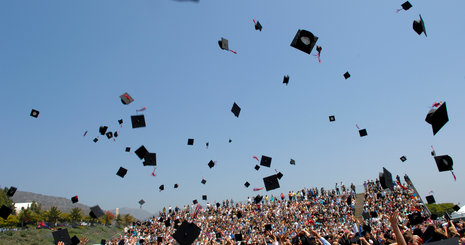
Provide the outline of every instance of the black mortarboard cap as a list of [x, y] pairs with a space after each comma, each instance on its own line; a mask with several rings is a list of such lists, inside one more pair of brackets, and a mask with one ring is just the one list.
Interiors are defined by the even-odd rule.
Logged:
[[428, 204], [432, 204], [436, 203], [435, 200], [434, 196], [432, 195], [427, 196], [425, 197], [427, 201]]
[[266, 224], [265, 227], [265, 231], [271, 231], [272, 229], [272, 225], [270, 224]]
[[193, 223], [188, 223], [187, 221], [183, 221], [183, 222], [172, 236], [180, 245], [188, 245], [192, 244], [199, 235], [201, 231], [201, 229]]
[[59, 229], [61, 230], [53, 231], [52, 233], [54, 240], [55, 244], [57, 244], [61, 241], [62, 242], [66, 245], [70, 245], [71, 243], [71, 239], [70, 237], [67, 229]]
[[213, 168], [215, 165], [215, 164], [211, 159], [208, 164], [209, 168]]
[[129, 104], [135, 100], [126, 92], [125, 94], [124, 92], [124, 94], [120, 96], [121, 100], [122, 103], [126, 105]]
[[113, 137], [113, 133], [111, 132], [107, 132], [106, 135], [108, 139], [111, 139]]
[[164, 189], [164, 185], [160, 185], [159, 188], [160, 191], [163, 191]]
[[273, 175], [263, 178], [264, 183], [266, 191], [268, 191], [276, 189], [280, 187], [279, 182], [277, 175]]
[[98, 142], [98, 138], [95, 138], [94, 137], [93, 142], [97, 143]]
[[171, 221], [172, 220], [168, 219], [167, 220], [166, 219], [164, 223], [166, 227], [172, 226], [171, 225]]
[[198, 203], [197, 199], [193, 200], [193, 203], [194, 205]]
[[232, 107], [231, 111], [236, 117], [240, 117], [239, 116], [241, 109], [234, 101], [234, 103]]
[[254, 197], [254, 202], [257, 204], [261, 202], [263, 198], [263, 196], [257, 195], [258, 196]]
[[242, 234], [236, 234], [234, 235], [235, 241], [242, 241], [243, 239]]
[[218, 43], [221, 49], [225, 50], [229, 50], [228, 40], [222, 37], [221, 40], [218, 41]]
[[146, 166], [155, 166], [157, 165], [156, 158], [156, 153], [149, 153], [145, 155], [143, 165]]
[[414, 20], [413, 24], [413, 28], [415, 32], [419, 35], [423, 34], [421, 33], [425, 33], [425, 36], [427, 36], [427, 35], [425, 27], [425, 24], [421, 16], [422, 15], [418, 15], [420, 16], [420, 19], [418, 20]]
[[314, 36], [311, 32], [304, 30], [299, 29], [296, 34], [291, 44], [291, 46], [295, 48], [308, 54], [310, 54], [312, 50], [318, 39], [318, 37]]
[[378, 217], [378, 213], [376, 211], [372, 211], [371, 213], [370, 211], [370, 215], [373, 219], [374, 218]]
[[115, 138], [118, 137], [118, 131], [115, 131], [113, 134], [113, 135]]
[[31, 117], [38, 118], [40, 112], [38, 110], [32, 109], [30, 115]]
[[347, 199], [347, 204], [350, 205], [352, 204], [352, 196], [349, 196]]
[[100, 126], [99, 131], [99, 132], [101, 135], [105, 135], [106, 132], [108, 128], [107, 126]]
[[105, 239], [101, 239], [101, 243], [99, 244], [104, 245], [106, 244], [106, 240]]
[[401, 158], [400, 156], [400, 160], [403, 162], [405, 162], [407, 160], [406, 156], [402, 156]]
[[281, 179], [283, 176], [284, 175], [280, 172], [279, 171], [276, 175], [278, 179]]
[[434, 158], [438, 168], [439, 173], [440, 172], [453, 170], [453, 162], [452, 158], [448, 155], [443, 155], [439, 156], [435, 156]]
[[13, 197], [15, 193], [17, 190], [17, 188], [12, 186], [8, 189], [7, 194], [8, 197]]
[[261, 31], [262, 30], [262, 26], [258, 20], [255, 24], [255, 30], [257, 30]]
[[421, 224], [424, 220], [420, 213], [413, 213], [409, 215], [408, 214], [409, 224], [412, 226], [419, 224]]
[[449, 120], [446, 106], [446, 102], [443, 102], [439, 107], [435, 109], [431, 109], [428, 113], [425, 119], [426, 122], [432, 125], [433, 135], [435, 135]]
[[330, 116], [329, 117], [329, 121], [331, 122], [335, 121], [335, 117], [336, 116], [332, 115]]
[[257, 171], [261, 168], [260, 167], [259, 165], [255, 165], [254, 169], [255, 167], [255, 171], [256, 169]]
[[251, 185], [250, 184], [249, 182], [245, 182], [244, 186], [247, 188]]
[[193, 145], [194, 143], [194, 139], [189, 138], [187, 144], [188, 145]]
[[126, 147], [125, 150], [126, 152], [130, 152], [131, 148], [130, 147]]
[[202, 179], [201, 182], [202, 184], [206, 184], [207, 181], [204, 179]]
[[203, 195], [202, 198], [202, 200], [207, 200], [207, 195]]
[[433, 220], [435, 220], [439, 217], [435, 214], [431, 214], [431, 219]]
[[162, 243], [163, 241], [163, 237], [157, 237], [157, 242]]
[[145, 119], [144, 115], [133, 115], [132, 117], [131, 115], [132, 128], [137, 128], [146, 127]]
[[360, 129], [359, 132], [360, 137], [368, 136], [367, 135], [367, 130], [365, 129]]
[[455, 211], [459, 211], [460, 210], [460, 206], [456, 205], [454, 205], [453, 210]]
[[216, 203], [216, 207], [219, 208], [221, 204], [220, 203]]
[[289, 81], [289, 76], [287, 75], [285, 76], [284, 76], [283, 80], [283, 84], [284, 84], [288, 85]]
[[145, 204], [145, 202], [142, 198], [139, 202], [140, 206], [141, 205]]
[[144, 147], [143, 145], [139, 147], [135, 152], [135, 153], [141, 160], [144, 159], [145, 156], [149, 153], [147, 149], [146, 150], [145, 145]]
[[118, 122], [120, 125], [123, 124], [123, 119], [119, 119]]
[[71, 238], [71, 245], [78, 245], [80, 243], [80, 239], [75, 235]]
[[97, 206], [94, 206], [90, 208], [91, 210], [89, 214], [92, 218], [98, 218], [104, 215], [104, 214], [103, 210], [98, 206], [100, 205], [95, 205]]
[[388, 170], [383, 167], [383, 173], [380, 173], [379, 178], [380, 176], [380, 183], [384, 190], [388, 188], [392, 190], [394, 190], [393, 187], [392, 175]]
[[0, 209], [0, 217], [6, 220], [11, 213], [13, 212], [12, 209], [4, 205], [2, 205]]
[[120, 167], [116, 174], [117, 175], [121, 177], [121, 178], [125, 178], [124, 177], [127, 173], [127, 169], [126, 169], [122, 167]]
[[346, 74], [345, 72], [344, 75], [343, 75], [345, 79], [346, 79], [350, 78], [350, 74], [347, 70]]
[[295, 165], [295, 160], [294, 159], [290, 159], [290, 163], [291, 165]]
[[78, 196], [73, 196], [71, 199], [72, 203], [77, 203], [79, 201]]
[[158, 222], [163, 222], [164, 221], [163, 217], [160, 217], [158, 220]]
[[408, 1], [405, 2], [401, 5], [404, 10], [407, 10], [411, 8], [412, 6], [412, 4]]
[[261, 166], [270, 167], [271, 165], [272, 158], [264, 155], [262, 155], [260, 163]]
[[178, 188], [180, 186], [178, 184], [174, 184], [174, 188]]
[[230, 139], [227, 141], [230, 143], [233, 141]]

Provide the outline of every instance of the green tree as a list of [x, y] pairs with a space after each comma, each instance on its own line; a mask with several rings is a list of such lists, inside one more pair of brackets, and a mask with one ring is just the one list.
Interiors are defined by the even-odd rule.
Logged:
[[12, 209], [13, 211], [12, 215], [13, 214], [15, 214], [14, 204], [12, 200], [7, 196], [8, 188], [5, 187], [4, 189], [0, 189], [0, 206], [3, 205], [4, 205]]
[[61, 212], [56, 206], [52, 206], [48, 212], [47, 217], [49, 222], [53, 224], [55, 224], [60, 217]]
[[104, 223], [107, 227], [108, 226], [112, 224], [112, 220], [114, 217], [115, 216], [111, 213], [107, 211], [107, 213], [106, 211], [103, 217]]
[[124, 215], [123, 219], [125, 223], [126, 226], [133, 222], [134, 222], [135, 219], [131, 216], [131, 215], [128, 214]]
[[33, 213], [32, 212], [29, 208], [25, 209], [24, 208], [18, 213], [17, 217], [22, 228], [23, 226], [29, 222], [33, 221], [32, 220]]
[[71, 220], [70, 214], [64, 212], [60, 214], [59, 221], [62, 222], [70, 222]]
[[10, 215], [6, 220], [1, 218], [0, 219], [0, 227], [15, 227], [19, 225], [19, 220], [16, 215]]
[[71, 209], [70, 212], [70, 218], [74, 225], [75, 222], [80, 222], [82, 219], [82, 211], [81, 209], [76, 207], [76, 208]]
[[442, 216], [446, 214], [446, 213], [450, 213], [454, 211], [453, 208], [455, 205], [452, 203], [443, 203], [439, 204], [426, 204], [426, 205], [431, 212], [432, 213], [438, 216]]
[[121, 225], [123, 220], [120, 214], [119, 213], [116, 217], [116, 219], [115, 219], [117, 227], [121, 227], [119, 226]]

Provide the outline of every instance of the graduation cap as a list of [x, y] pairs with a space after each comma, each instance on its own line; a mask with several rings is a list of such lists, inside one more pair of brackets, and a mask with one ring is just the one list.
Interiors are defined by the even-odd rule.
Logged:
[[98, 218], [104, 215], [104, 214], [103, 210], [98, 206], [100, 205], [95, 205], [97, 206], [94, 206], [90, 208], [91, 210], [89, 214], [92, 218]]
[[180, 186], [178, 184], [174, 184], [174, 188], [178, 188]]
[[38, 118], [40, 112], [38, 110], [32, 109], [30, 115], [31, 117]]
[[203, 195], [202, 198], [202, 200], [207, 200], [207, 195]]
[[57, 244], [61, 241], [62, 242], [66, 245], [70, 245], [71, 243], [71, 239], [70, 237], [67, 229], [59, 229], [61, 230], [53, 231], [52, 234], [56, 245]]
[[425, 28], [425, 24], [420, 14], [420, 19], [418, 20], [414, 20], [412, 26], [415, 32], [419, 35], [422, 35], [420, 34], [425, 33], [426, 38], [427, 36], [426, 30]]
[[385, 189], [390, 188], [388, 189], [394, 190], [392, 178], [392, 174], [386, 169], [383, 166], [383, 173], [381, 173], [379, 174], [379, 178], [382, 188]]
[[347, 79], [351, 77], [349, 76], [351, 76], [349, 72], [348, 71], [342, 75], [345, 77], [343, 78]]
[[180, 245], [188, 245], [192, 244], [199, 235], [201, 231], [201, 229], [193, 223], [188, 223], [187, 221], [183, 221], [183, 222], [172, 236]]
[[291, 46], [299, 50], [308, 54], [310, 54], [312, 50], [318, 39], [318, 37], [314, 36], [310, 31], [304, 30], [299, 29], [296, 34], [291, 44]]
[[460, 210], [460, 206], [456, 205], [454, 205], [453, 210], [455, 211], [459, 211]]
[[254, 169], [255, 167], [255, 171], [256, 169], [257, 171], [261, 168], [260, 167], [259, 165], [255, 165]]
[[230, 143], [233, 141], [230, 139], [227, 141]]
[[123, 124], [123, 119], [119, 119], [118, 122], [120, 125]]
[[413, 213], [409, 215], [408, 214], [409, 224], [412, 226], [423, 223], [424, 220], [420, 213]]
[[98, 141], [98, 138], [94, 138], [93, 141], [95, 143], [99, 142]]
[[164, 189], [164, 185], [160, 185], [159, 188], [160, 191], [163, 191]]
[[250, 184], [249, 182], [245, 182], [244, 186], [247, 188], [251, 185]]
[[209, 168], [213, 168], [215, 165], [215, 164], [211, 159], [208, 164]]
[[262, 155], [260, 163], [261, 166], [269, 167], [271, 166], [271, 162], [272, 158], [264, 155]]
[[216, 203], [216, 207], [219, 208], [221, 204], [220, 203]]
[[266, 191], [268, 191], [276, 189], [280, 187], [279, 182], [277, 175], [273, 175], [263, 178], [264, 183]]
[[127, 169], [126, 169], [122, 167], [120, 167], [116, 174], [117, 175], [121, 177], [122, 178], [124, 178], [127, 173]]
[[259, 21], [255, 21], [257, 22], [253, 21], [255, 22], [255, 30], [257, 30], [261, 31], [262, 30], [262, 26]]
[[130, 152], [131, 148], [130, 147], [126, 147], [125, 150], [126, 152]]
[[242, 234], [236, 234], [234, 235], [235, 241], [242, 241], [243, 239]]
[[290, 163], [291, 165], [295, 165], [295, 160], [294, 159], [290, 159]]
[[171, 221], [172, 220], [168, 219], [167, 220], [166, 219], [164, 223], [166, 227], [172, 226], [171, 225]]
[[283, 84], [284, 84], [288, 85], [289, 81], [289, 75], [285, 75], [287, 76], [284, 76], [283, 80]]
[[435, 200], [434, 196], [432, 195], [427, 196], [425, 197], [427, 201], [428, 204], [432, 204], [436, 203]]
[[126, 105], [129, 104], [135, 100], [126, 92], [124, 94], [120, 96], [121, 100], [122, 103]]
[[408, 1], [404, 2], [401, 6], [403, 10], [404, 9], [406, 11], [412, 7], [412, 4]]
[[329, 117], [329, 121], [331, 122], [335, 121], [335, 117], [336, 116], [332, 115], [330, 116]]
[[101, 243], [99, 244], [104, 245], [106, 244], [106, 240], [105, 239], [101, 239]]
[[146, 166], [155, 166], [157, 165], [156, 158], [156, 153], [149, 153], [145, 155], [143, 165]]
[[72, 203], [77, 203], [79, 201], [78, 196], [73, 196], [71, 199]]
[[132, 128], [137, 128], [146, 127], [145, 119], [144, 115], [133, 115], [132, 117], [131, 115]]
[[254, 197], [254, 202], [257, 204], [261, 202], [263, 198], [263, 196], [257, 195], [258, 196]]
[[111, 132], [107, 132], [106, 135], [108, 139], [111, 139], [113, 137], [113, 133]]
[[347, 204], [350, 205], [352, 204], [352, 196], [349, 196], [347, 199]]
[[194, 143], [194, 139], [189, 138], [187, 144], [188, 145], [193, 145]]
[[229, 51], [229, 49], [228, 40], [222, 37], [221, 40], [218, 41], [218, 43], [221, 49]]
[[194, 205], [198, 203], [197, 199], [193, 200], [193, 203]]
[[144, 159], [145, 156], [149, 153], [147, 149], [146, 150], [145, 145], [144, 147], [143, 145], [139, 147], [135, 152], [135, 153], [141, 160]]
[[80, 243], [80, 239], [75, 235], [71, 238], [71, 245], [78, 245]]
[[270, 224], [266, 224], [265, 227], [265, 231], [271, 231], [272, 229], [272, 225]]
[[403, 162], [404, 162], [408, 159], [404, 156], [403, 156], [399, 158], [401, 159], [400, 160]]
[[108, 128], [107, 126], [100, 126], [99, 131], [99, 132], [101, 135], [105, 135], [106, 132]]
[[432, 125], [433, 135], [435, 135], [449, 120], [446, 106], [446, 102], [443, 102], [438, 108], [434, 108], [429, 111], [425, 119], [426, 122]]
[[206, 184], [207, 181], [203, 178], [202, 178], [201, 182], [202, 184]]
[[360, 137], [368, 136], [367, 135], [367, 130], [365, 129], [360, 129], [359, 132]]
[[17, 188], [12, 186], [8, 189], [7, 193], [7, 197], [13, 197], [15, 193], [17, 190]]
[[378, 213], [375, 211], [371, 212], [370, 211], [370, 215], [373, 219], [374, 218], [378, 217]]
[[118, 131], [115, 131], [113, 134], [113, 135], [115, 138], [118, 137]]
[[453, 162], [452, 158], [448, 155], [443, 155], [439, 156], [435, 156], [434, 158], [438, 168], [439, 173], [440, 172], [453, 170]]
[[431, 214], [430, 218], [433, 220], [435, 220], [439, 217], [435, 214]]
[[283, 176], [284, 175], [280, 172], [279, 171], [276, 175], [278, 179], [281, 179]]
[[8, 217], [13, 211], [12, 209], [4, 205], [2, 205], [0, 209], [0, 217], [6, 220]]
[[240, 117], [239, 116], [241, 109], [234, 101], [234, 103], [232, 107], [231, 111], [236, 117]]
[[157, 237], [157, 242], [162, 243], [163, 241], [163, 237]]
[[138, 203], [141, 205], [145, 204], [145, 202], [142, 198]]

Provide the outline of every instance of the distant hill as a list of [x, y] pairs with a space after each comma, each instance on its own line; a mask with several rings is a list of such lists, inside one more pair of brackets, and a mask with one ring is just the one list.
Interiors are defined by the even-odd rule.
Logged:
[[[132, 208], [122, 207], [124, 208], [119, 208], [119, 213], [120, 215], [129, 214], [135, 218], [141, 220], [154, 216], [155, 215], [143, 209], [139, 208]], [[116, 210], [115, 209], [110, 211], [113, 213], [115, 213]]]
[[73, 204], [70, 199], [61, 197], [50, 196], [29, 192], [17, 191], [12, 198], [13, 202], [17, 203], [30, 202], [34, 201], [38, 203], [38, 204], [42, 204], [42, 210], [49, 210], [52, 206], [56, 206], [63, 212], [69, 213], [71, 209], [77, 207], [83, 210], [83, 214], [87, 215], [90, 211], [90, 207], [86, 205], [78, 203]]

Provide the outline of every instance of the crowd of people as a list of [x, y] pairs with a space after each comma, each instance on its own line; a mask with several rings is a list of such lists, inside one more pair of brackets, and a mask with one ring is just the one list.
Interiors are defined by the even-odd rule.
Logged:
[[[347, 245], [354, 244], [367, 245], [390, 244], [423, 244], [446, 239], [458, 239], [457, 244], [465, 244], [465, 224], [462, 220], [456, 222], [439, 219], [432, 220], [429, 212], [407, 183], [397, 182], [392, 190], [381, 188], [380, 181], [365, 181], [363, 196], [357, 199], [354, 184], [347, 188], [342, 184], [331, 190], [313, 188], [276, 196], [259, 196], [248, 198], [247, 203], [234, 203], [231, 199], [222, 203], [207, 204], [204, 208], [199, 205], [165, 210], [158, 217], [136, 222], [124, 228], [124, 233], [119, 237], [107, 242], [107, 244], [178, 244], [173, 235], [183, 222], [192, 222], [202, 231], [192, 244], [278, 244]], [[362, 209], [362, 217], [356, 217], [354, 212], [356, 206]], [[356, 200], [363, 201], [363, 205], [356, 205]]]

